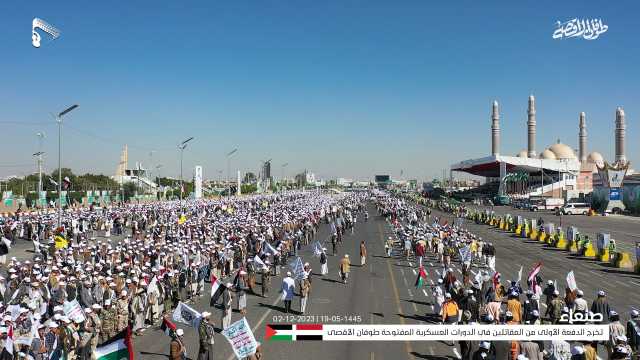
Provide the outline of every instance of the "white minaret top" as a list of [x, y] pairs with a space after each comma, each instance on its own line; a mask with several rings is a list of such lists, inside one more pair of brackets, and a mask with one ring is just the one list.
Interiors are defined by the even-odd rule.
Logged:
[[533, 95], [530, 95], [528, 102], [528, 119], [527, 123], [528, 133], [528, 148], [527, 155], [530, 159], [536, 157], [535, 143], [536, 131], [536, 120], [535, 113], [536, 115], [535, 104], [535, 99]]
[[624, 111], [621, 107], [617, 107], [616, 112], [616, 117], [615, 140], [615, 162], [626, 162], [625, 147], [625, 138], [626, 132], [625, 115]]
[[494, 100], [492, 106], [492, 113], [491, 117], [492, 121], [491, 129], [492, 133], [492, 155], [496, 156], [499, 155], [500, 141], [500, 134], [499, 115], [499, 111], [498, 102]]
[[586, 120], [586, 116], [585, 112], [581, 112], [579, 116], [579, 158], [581, 162], [586, 162], [587, 158], [587, 139]]

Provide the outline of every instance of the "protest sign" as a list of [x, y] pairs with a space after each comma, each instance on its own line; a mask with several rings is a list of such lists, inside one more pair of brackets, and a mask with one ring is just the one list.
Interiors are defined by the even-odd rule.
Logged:
[[227, 329], [222, 331], [222, 333], [231, 345], [235, 354], [238, 359], [243, 359], [253, 354], [255, 354], [258, 344], [250, 327], [245, 317], [229, 326]]

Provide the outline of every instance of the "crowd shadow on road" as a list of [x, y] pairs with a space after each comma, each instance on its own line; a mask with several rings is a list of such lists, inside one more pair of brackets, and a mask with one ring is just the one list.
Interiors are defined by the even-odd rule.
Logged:
[[439, 316], [433, 315], [434, 314], [422, 315], [416, 314], [412, 315], [408, 315], [397, 313], [398, 316], [405, 319], [410, 319], [418, 321], [431, 323], [435, 324], [439, 322]]
[[328, 278], [322, 278], [322, 281], [330, 282], [335, 283], [342, 283], [342, 281], [339, 281], [334, 279]]
[[409, 353], [416, 358], [420, 359], [435, 360], [446, 360], [455, 359], [457, 360], [457, 358], [453, 356], [445, 356], [435, 355], [421, 354], [417, 352], [413, 351], [413, 352]]
[[274, 311], [283, 312], [284, 314], [285, 309], [284, 307], [267, 304], [260, 302], [259, 301], [258, 306], [268, 308]]
[[379, 312], [371, 312], [371, 314], [376, 316], [384, 318], [384, 314]]
[[615, 274], [627, 275], [626, 277], [632, 278], [634, 279], [638, 279], [640, 278], [640, 274], [635, 273], [631, 270], [627, 270], [610, 267], [611, 268], [607, 268], [599, 269], [600, 272]]
[[419, 305], [423, 305], [427, 306], [434, 305], [433, 303], [429, 302], [424, 302], [411, 299], [403, 299], [403, 301], [416, 304]]
[[155, 356], [161, 356], [166, 358], [170, 358], [169, 354], [159, 353], [157, 353], [147, 352], [144, 351], [139, 353], [142, 355], [149, 355], [154, 357], [152, 358], [158, 358]]

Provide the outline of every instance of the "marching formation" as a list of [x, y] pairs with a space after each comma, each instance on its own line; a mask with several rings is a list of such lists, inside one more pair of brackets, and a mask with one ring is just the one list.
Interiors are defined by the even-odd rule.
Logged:
[[[207, 200], [131, 205], [102, 209], [71, 210], [66, 212], [59, 227], [56, 217], [48, 214], [19, 214], [1, 221], [3, 262], [7, 273], [0, 280], [0, 311], [4, 314], [1, 327], [0, 358], [67, 359], [107, 359], [115, 351], [131, 351], [131, 336], [141, 335], [152, 326], [160, 326], [171, 335], [170, 359], [186, 358], [187, 350], [182, 338], [185, 332], [169, 320], [176, 307], [189, 304], [204, 296], [211, 296], [211, 307], [221, 302], [219, 326], [224, 330], [230, 326], [233, 305], [245, 316], [248, 292], [263, 297], [271, 291], [270, 277], [279, 275], [282, 267], [301, 259], [295, 256], [303, 246], [310, 245], [321, 223], [331, 227], [339, 245], [343, 233], [353, 225], [367, 195], [357, 194], [332, 195], [307, 192], [293, 192], [286, 195], [256, 196], [226, 200]], [[301, 289], [300, 313], [304, 313], [311, 285], [309, 264], [300, 264], [299, 273], [286, 275], [281, 289], [286, 311], [290, 311], [296, 283]], [[199, 359], [212, 359], [214, 323], [211, 312], [199, 313], [198, 331], [200, 338]], [[11, 245], [28, 239], [34, 242], [34, 251], [31, 259], [11, 257]], [[326, 248], [316, 242], [316, 249], [326, 268]], [[250, 358], [259, 358], [261, 354], [259, 347]], [[258, 277], [262, 280], [260, 289], [255, 285]], [[205, 284], [211, 282], [211, 293]]]

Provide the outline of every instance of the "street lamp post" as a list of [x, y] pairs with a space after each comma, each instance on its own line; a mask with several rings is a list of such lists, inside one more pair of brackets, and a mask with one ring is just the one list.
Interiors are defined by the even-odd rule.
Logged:
[[62, 226], [62, 208], [61, 204], [62, 200], [62, 178], [61, 174], [62, 158], [62, 134], [63, 116], [76, 109], [79, 105], [75, 104], [60, 112], [56, 117], [56, 121], [58, 124], [59, 141], [58, 152], [58, 215], [58, 227]]
[[184, 199], [183, 198], [184, 185], [183, 184], [183, 152], [186, 147], [187, 147], [187, 143], [194, 139], [194, 137], [190, 137], [182, 142], [182, 143], [177, 146], [180, 150], [180, 182], [181, 186], [180, 193], [180, 200]]
[[227, 171], [228, 191], [228, 195], [230, 198], [231, 194], [231, 189], [230, 170], [230, 157], [238, 151], [237, 147], [236, 149], [235, 147], [231, 152], [227, 153]]
[[[284, 175], [285, 171], [285, 167], [288, 166], [289, 163], [283, 163], [281, 167], [281, 183], [284, 183], [284, 179], [285, 179]], [[281, 185], [281, 186], [284, 192], [284, 188], [282, 184]]]
[[35, 135], [38, 137], [38, 152], [33, 156], [38, 156], [38, 172], [39, 176], [38, 181], [38, 199], [40, 195], [40, 193], [43, 189], [42, 182], [42, 163], [43, 161], [42, 156], [44, 153], [42, 150], [42, 145], [43, 139], [45, 136], [44, 132], [39, 132]]

